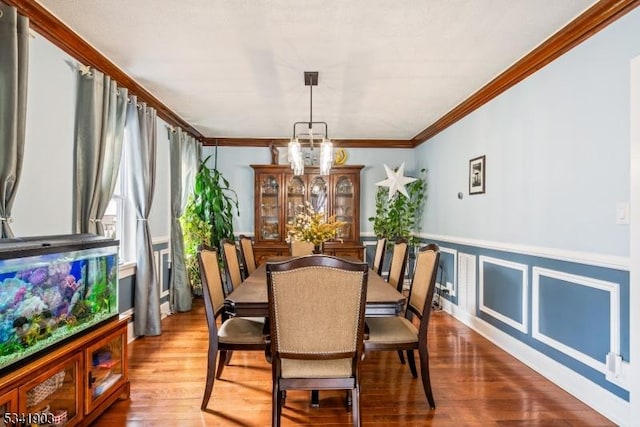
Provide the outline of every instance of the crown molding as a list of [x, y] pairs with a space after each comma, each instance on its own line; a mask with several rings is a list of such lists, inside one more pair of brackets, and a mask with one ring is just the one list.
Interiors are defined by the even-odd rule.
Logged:
[[41, 5], [33, 0], [2, 0], [8, 4], [17, 8], [20, 14], [29, 18], [29, 27], [44, 37], [84, 65], [89, 65], [111, 77], [120, 85], [126, 88], [141, 101], [156, 109], [158, 116], [173, 126], [178, 126], [199, 140], [203, 138], [202, 134], [175, 113], [128, 75], [78, 35]]
[[439, 133], [537, 71], [640, 5], [640, 0], [601, 0], [595, 4], [512, 66], [496, 77], [460, 104], [411, 139], [414, 147], [419, 145]]
[[[225, 146], [248, 147], [267, 147], [272, 144], [278, 147], [283, 147], [287, 146], [290, 140], [281, 138], [223, 138], [207, 137], [202, 140], [203, 146]], [[337, 147], [352, 148], [413, 148], [414, 146], [411, 140], [370, 139], [331, 139], [332, 143]], [[302, 145], [306, 144], [305, 140], [300, 140]]]

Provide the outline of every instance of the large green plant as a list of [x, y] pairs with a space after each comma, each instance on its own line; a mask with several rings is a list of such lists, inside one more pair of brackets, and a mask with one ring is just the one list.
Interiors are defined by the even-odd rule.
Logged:
[[201, 292], [201, 285], [197, 260], [197, 249], [200, 244], [204, 244], [216, 247], [220, 254], [220, 241], [225, 238], [233, 240], [233, 219], [234, 213], [239, 216], [237, 192], [230, 188], [229, 183], [215, 167], [211, 169], [206, 166], [207, 162], [211, 156], [208, 156], [201, 164], [195, 178], [194, 190], [188, 201], [185, 211], [180, 220], [182, 225], [185, 245], [185, 262], [192, 287], [197, 293]]
[[415, 182], [405, 185], [409, 198], [398, 192], [389, 200], [388, 196], [390, 188], [379, 186], [376, 195], [376, 215], [367, 219], [373, 223], [374, 232], [378, 238], [385, 237], [390, 243], [399, 238], [404, 238], [408, 240], [410, 244], [415, 244], [418, 238], [414, 235], [419, 231], [426, 198], [426, 170], [422, 169]]

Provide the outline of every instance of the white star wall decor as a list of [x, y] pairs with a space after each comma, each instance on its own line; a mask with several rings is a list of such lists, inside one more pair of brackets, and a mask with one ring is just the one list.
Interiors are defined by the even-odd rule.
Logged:
[[403, 176], [404, 172], [404, 168], [405, 164], [403, 162], [396, 172], [395, 172], [385, 164], [384, 165], [385, 170], [387, 175], [387, 179], [376, 183], [377, 186], [384, 186], [389, 187], [389, 193], [388, 200], [391, 200], [397, 191], [398, 192], [402, 193], [405, 197], [410, 198], [404, 186], [417, 180], [416, 178], [407, 177]]

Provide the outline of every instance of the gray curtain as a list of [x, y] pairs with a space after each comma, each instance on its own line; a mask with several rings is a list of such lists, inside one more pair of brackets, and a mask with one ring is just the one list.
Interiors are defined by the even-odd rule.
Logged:
[[172, 263], [170, 285], [170, 302], [172, 311], [187, 311], [191, 309], [192, 299], [192, 291], [189, 281], [184, 258], [184, 242], [182, 229], [179, 220], [184, 211], [189, 197], [193, 190], [194, 183], [199, 164], [201, 145], [195, 138], [178, 128], [171, 136], [170, 152], [171, 158], [171, 213], [172, 217], [171, 228], [171, 251]]
[[27, 91], [28, 58], [29, 38], [29, 22], [27, 18], [18, 14], [15, 8], [7, 5], [0, 1], [0, 238], [15, 237], [9, 225], [11, 221], [11, 212], [17, 189], [21, 172], [24, 151]]
[[78, 72], [78, 89], [76, 106], [74, 160], [74, 194], [73, 229], [75, 233], [88, 233], [104, 235], [104, 230], [101, 221], [114, 191], [120, 163], [127, 105], [128, 89], [118, 88], [116, 82], [95, 69]]
[[134, 333], [139, 336], [161, 335], [161, 324], [159, 290], [156, 275], [151, 236], [147, 220], [151, 208], [154, 191], [156, 156], [156, 110], [143, 103], [138, 104], [136, 96], [131, 96], [127, 111], [126, 127], [127, 141], [125, 148], [132, 178], [127, 180], [128, 194], [136, 214], [136, 271], [134, 301], [135, 312], [134, 319]]
[[184, 196], [187, 192], [183, 190], [183, 180], [185, 165], [188, 160], [188, 150], [191, 146], [190, 136], [179, 128], [171, 133], [170, 144], [171, 203], [171, 266], [170, 289], [170, 303], [172, 311], [190, 311], [192, 306], [192, 295], [184, 259], [184, 242], [182, 229], [179, 219], [183, 212], [186, 205], [186, 200]]

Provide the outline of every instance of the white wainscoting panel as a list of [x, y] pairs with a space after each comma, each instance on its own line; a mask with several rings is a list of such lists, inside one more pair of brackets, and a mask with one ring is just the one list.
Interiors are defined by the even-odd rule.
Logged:
[[[458, 251], [454, 249], [440, 246], [439, 249], [441, 253], [451, 254], [453, 258], [453, 279], [451, 284], [452, 286], [449, 290], [446, 286], [446, 277], [445, 279], [445, 283], [436, 282], [436, 286], [440, 288], [447, 288], [451, 297], [455, 297], [458, 293], [458, 278], [457, 280], [458, 272], [458, 255], [457, 257]], [[440, 258], [442, 262], [442, 254]]]
[[458, 307], [467, 313], [473, 316], [476, 316], [477, 297], [476, 286], [476, 256], [471, 254], [462, 253], [458, 253], [457, 272], [457, 285], [456, 285], [458, 301]]
[[[514, 328], [524, 333], [528, 333], [528, 281], [527, 277], [528, 267], [527, 265], [501, 259], [484, 256], [479, 256], [479, 307], [481, 311]], [[522, 291], [521, 307], [522, 313], [522, 322], [519, 322], [504, 315], [484, 305], [484, 268], [485, 264], [491, 264], [520, 271], [522, 279], [521, 281]]]
[[539, 312], [540, 308], [539, 291], [540, 277], [544, 276], [580, 286], [585, 286], [609, 292], [610, 296], [609, 298], [611, 318], [610, 321], [610, 353], [619, 354], [620, 350], [619, 334], [620, 328], [620, 292], [618, 283], [604, 281], [592, 278], [539, 267], [532, 267], [532, 337], [581, 362], [603, 373], [607, 373], [606, 360], [597, 360], [542, 333], [539, 328]]

